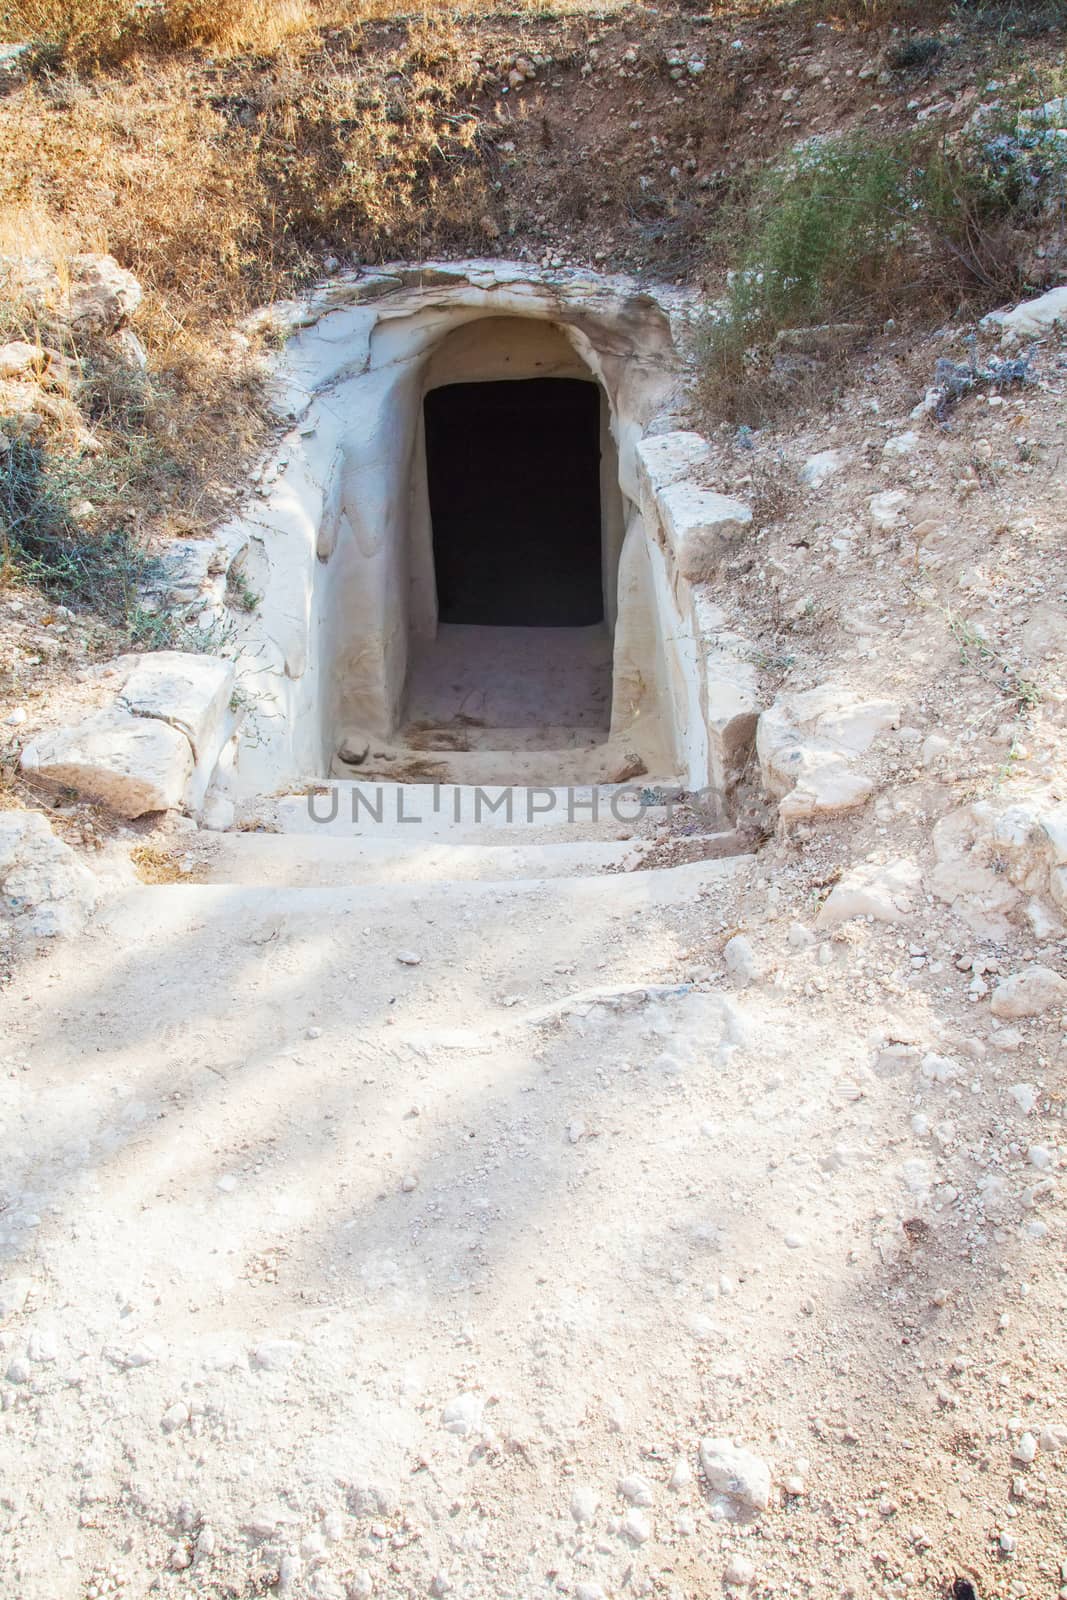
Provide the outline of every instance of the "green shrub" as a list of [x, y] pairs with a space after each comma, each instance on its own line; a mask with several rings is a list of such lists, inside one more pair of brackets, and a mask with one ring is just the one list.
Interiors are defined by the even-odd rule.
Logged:
[[1048, 151], [1035, 152], [988, 130], [952, 145], [936, 137], [911, 134], [881, 138], [863, 132], [809, 141], [783, 162], [764, 169], [734, 205], [720, 237], [720, 249], [738, 241], [724, 307], [707, 319], [699, 335], [703, 398], [708, 409], [755, 423], [792, 387], [803, 362], [788, 363], [772, 352], [784, 331], [821, 324], [870, 323], [918, 306], [938, 315], [969, 301], [993, 301], [1021, 288], [1019, 230], [1032, 222], [1047, 188]]
[[0, 420], [7, 446], [0, 458], [0, 580], [32, 582], [54, 599], [89, 609], [117, 624], [129, 626], [139, 602], [141, 588], [152, 572], [153, 562], [131, 529], [116, 519], [100, 528], [96, 518], [82, 513], [81, 503], [93, 492], [106, 499], [115, 487], [97, 480], [82, 460], [52, 454], [40, 443]]

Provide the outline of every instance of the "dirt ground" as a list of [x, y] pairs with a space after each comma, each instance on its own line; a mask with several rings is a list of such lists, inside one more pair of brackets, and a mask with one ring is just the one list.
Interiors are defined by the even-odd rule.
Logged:
[[[615, 823], [558, 832], [541, 878], [532, 862], [551, 846], [516, 829], [508, 861], [479, 839], [450, 877], [444, 838], [377, 875], [346, 849], [301, 877], [298, 840], [256, 832], [239, 876], [212, 840], [177, 822], [124, 826], [60, 796], [55, 826], [110, 874], [111, 892], [86, 935], [7, 962], [0, 1002], [0, 1595], [16, 1600], [286, 1595], [295, 1600], [473, 1600], [948, 1596], [1038, 1600], [1067, 1594], [1067, 1298], [1064, 1287], [1067, 1012], [1005, 1023], [991, 1013], [989, 990], [1032, 961], [1067, 976], [1063, 923], [1020, 913], [982, 929], [934, 893], [934, 828], [966, 803], [1067, 795], [1067, 345], [1057, 331], [1036, 342], [1028, 381], [1002, 393], [982, 383], [943, 416], [917, 414], [939, 358], [985, 360], [999, 346], [962, 317], [941, 330], [889, 328], [835, 377], [836, 392], [761, 428], [712, 431], [714, 486], [754, 505], [754, 535], [715, 595], [760, 670], [762, 699], [834, 682], [901, 708], [866, 763], [877, 792], [856, 814], [780, 827], [752, 764], [739, 813], [752, 854], [694, 862], [690, 816], [651, 816], [636, 830], [656, 852], [630, 872]], [[972, 57], [935, 81], [883, 73], [881, 41], [797, 22], [796, 34], [644, 12], [640, 36], [628, 17], [502, 30], [497, 57], [535, 43], [562, 64], [498, 103], [492, 250], [688, 278], [732, 164], [842, 118], [968, 115], [978, 82]], [[19, 746], [88, 692], [83, 674], [118, 647], [116, 635], [25, 590], [0, 594], [0, 804], [44, 804], [10, 775]], [[913, 862], [921, 883], [899, 921], [819, 921], [828, 894], [857, 863]], [[705, 1469], [726, 1438], [767, 1468], [765, 1505], [723, 1494]], [[235, 118], [250, 65], [218, 68]], [[830, 450], [839, 460], [818, 488], [803, 482], [805, 462]], [[738, 933], [752, 947], [743, 971], [725, 950]], [[895, 515], [875, 520], [871, 499], [900, 494]], [[672, 80], [673, 50], [706, 68]]]

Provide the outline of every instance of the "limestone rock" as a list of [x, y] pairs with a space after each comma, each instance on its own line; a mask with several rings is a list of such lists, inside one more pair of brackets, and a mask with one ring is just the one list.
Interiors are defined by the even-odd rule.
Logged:
[[743, 537], [751, 524], [752, 512], [748, 506], [737, 500], [687, 482], [679, 482], [666, 488], [656, 497], [661, 524], [681, 575], [691, 582], [706, 581], [713, 577]]
[[769, 1466], [761, 1458], [723, 1438], [705, 1438], [700, 1444], [700, 1460], [705, 1476], [712, 1491], [723, 1498], [734, 1515], [754, 1515], [766, 1509], [770, 1499], [771, 1480]]
[[907, 496], [901, 491], [888, 490], [877, 493], [868, 500], [868, 510], [872, 521], [877, 528], [887, 530], [896, 525], [907, 504]]
[[160, 719], [187, 736], [197, 762], [219, 741], [219, 733], [234, 689], [235, 671], [232, 663], [218, 657], [186, 652], [164, 651], [143, 656], [127, 680], [119, 698], [119, 705], [137, 716]]
[[800, 470], [800, 477], [803, 484], [812, 489], [819, 489], [832, 476], [841, 470], [847, 460], [847, 453], [838, 449], [828, 449], [814, 454], [807, 459]]
[[817, 927], [828, 928], [859, 917], [870, 917], [879, 922], [894, 923], [905, 920], [912, 912], [922, 883], [920, 870], [914, 861], [902, 858], [885, 864], [867, 862], [846, 873], [832, 890], [817, 919]]
[[50, 354], [42, 345], [24, 340], [14, 340], [0, 346], [0, 379], [9, 379], [23, 377], [33, 377], [43, 374], [49, 365]]
[[1053, 970], [1041, 964], [1033, 964], [998, 983], [992, 994], [991, 1007], [994, 1015], [1000, 1018], [1019, 1018], [1039, 1016], [1051, 1009], [1067, 1007], [1067, 981]]
[[40, 812], [0, 811], [0, 893], [5, 910], [14, 917], [16, 928], [33, 936], [50, 937], [75, 934], [84, 926], [98, 901], [99, 887], [96, 877], [78, 858], [74, 851], [54, 834], [46, 818]]
[[708, 737], [712, 784], [719, 793], [729, 794], [741, 779], [751, 756], [760, 708], [758, 673], [748, 641], [725, 629], [723, 611], [704, 600], [704, 592], [697, 590], [693, 598], [694, 614], [698, 623], [704, 667], [703, 692], [703, 711]]
[[70, 282], [67, 315], [72, 326], [83, 331], [111, 332], [119, 328], [136, 311], [142, 300], [142, 290], [136, 278], [109, 255], [86, 254], [73, 257], [69, 264]]
[[1061, 285], [1031, 300], [1021, 303], [1011, 310], [995, 310], [982, 319], [981, 326], [988, 329], [996, 329], [1019, 338], [1039, 336], [1045, 333], [1058, 322], [1067, 321], [1067, 287]]
[[647, 517], [655, 516], [655, 499], [663, 490], [676, 483], [700, 478], [710, 472], [710, 452], [706, 440], [696, 432], [677, 431], [642, 439], [638, 444], [635, 451], [640, 499], [643, 514]]
[[883, 458], [903, 457], [914, 452], [918, 444], [918, 434], [912, 430], [908, 430], [898, 435], [892, 436], [884, 443], [882, 451]]
[[873, 782], [857, 767], [856, 758], [866, 752], [878, 735], [899, 723], [899, 707], [891, 701], [865, 701], [848, 689], [828, 683], [811, 690], [780, 695], [758, 721], [756, 745], [764, 786], [780, 803], [780, 816], [787, 821], [850, 810], [864, 803], [873, 791]]
[[740, 934], [732, 937], [724, 947], [724, 959], [728, 973], [741, 986], [746, 986], [760, 977], [761, 965], [750, 941]]
[[118, 706], [95, 714], [74, 726], [42, 735], [22, 751], [21, 763], [23, 769], [52, 784], [68, 788], [127, 817], [179, 807], [193, 769], [193, 752], [187, 736], [163, 721], [134, 715]]
[[1010, 802], [976, 801], [947, 815], [934, 827], [933, 842], [937, 864], [931, 878], [931, 888], [970, 928], [985, 937], [1003, 937], [1029, 897], [1039, 897], [1035, 910], [1040, 911], [1042, 898], [1067, 911], [1067, 805], [1045, 790], [1030, 795]]

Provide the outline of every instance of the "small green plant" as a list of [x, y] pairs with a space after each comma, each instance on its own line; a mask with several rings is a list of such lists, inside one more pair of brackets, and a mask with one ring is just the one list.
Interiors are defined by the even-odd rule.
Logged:
[[235, 565], [228, 571], [226, 585], [226, 603], [232, 608], [252, 613], [257, 610], [263, 597], [253, 589], [245, 573]]
[[[982, 129], [952, 143], [931, 133], [878, 136], [865, 132], [808, 140], [784, 161], [761, 170], [729, 210], [718, 244], [736, 257], [724, 302], [699, 329], [696, 351], [701, 370], [700, 397], [706, 409], [735, 421], [758, 422], [813, 372], [828, 369], [827, 356], [877, 322], [913, 306], [939, 313], [968, 299], [993, 301], [1021, 287], [1019, 230], [1033, 219], [1051, 156], [1047, 145], [1034, 154], [1021, 142], [998, 141], [995, 129]], [[820, 333], [819, 348], [810, 349], [789, 332]]]
[[1021, 675], [1011, 662], [982, 635], [969, 620], [952, 613], [946, 613], [949, 628], [959, 648], [961, 661], [964, 665], [981, 667], [1003, 696], [1012, 701], [1021, 715], [1026, 715], [1042, 703], [1043, 695], [1039, 685]]
[[0, 581], [32, 581], [51, 597], [92, 610], [112, 622], [128, 625], [140, 602], [141, 590], [153, 573], [154, 562], [129, 525], [97, 516], [91, 495], [106, 501], [110, 487], [81, 459], [54, 454], [19, 430], [17, 419], [6, 426], [0, 421], [7, 447], [0, 459]]

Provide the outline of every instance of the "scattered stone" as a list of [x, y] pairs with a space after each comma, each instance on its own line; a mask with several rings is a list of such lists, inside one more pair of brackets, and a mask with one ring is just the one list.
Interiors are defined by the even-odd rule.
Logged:
[[1056, 1455], [1067, 1448], [1067, 1424], [1049, 1424], [1042, 1428], [1038, 1438], [1039, 1446], [1042, 1452]]
[[1018, 338], [1039, 337], [1061, 321], [1067, 321], [1067, 287], [1057, 287], [1028, 301], [1023, 302], [1010, 311], [1000, 310], [993, 311], [983, 318], [981, 326], [985, 328], [999, 328], [1005, 333]]
[[278, 1338], [261, 1341], [251, 1351], [252, 1366], [260, 1370], [272, 1372], [284, 1370], [291, 1366], [300, 1353], [302, 1347], [297, 1341]]
[[30, 1362], [23, 1356], [15, 1356], [7, 1367], [5, 1376], [10, 1383], [21, 1385], [30, 1381], [32, 1374], [32, 1368]]
[[652, 1531], [651, 1524], [648, 1518], [640, 1509], [629, 1509], [622, 1519], [621, 1530], [622, 1535], [632, 1543], [638, 1545], [644, 1544], [650, 1539]]
[[803, 484], [808, 487], [817, 490], [843, 467], [847, 460], [847, 452], [837, 449], [828, 449], [810, 456], [804, 463], [800, 470], [800, 477]]
[[414, 1174], [409, 1173], [402, 1178], [401, 1188], [404, 1193], [410, 1193], [415, 1191], [418, 1186], [418, 1177]]
[[86, 255], [74, 256], [69, 263], [69, 291], [67, 312], [71, 325], [78, 331], [111, 332], [120, 327], [138, 308], [142, 299], [142, 289], [136, 278], [109, 255]]
[[668, 1485], [671, 1490], [678, 1491], [688, 1487], [692, 1480], [693, 1475], [691, 1466], [686, 1458], [679, 1457], [674, 1466]]
[[755, 1567], [753, 1562], [742, 1554], [734, 1554], [729, 1558], [723, 1573], [723, 1584], [729, 1587], [741, 1587], [746, 1588], [752, 1585], [755, 1575]]
[[725, 945], [723, 953], [727, 970], [736, 983], [741, 986], [746, 986], [756, 980], [760, 972], [760, 964], [751, 943], [743, 935], [735, 935]]
[[182, 1402], [175, 1402], [165, 1411], [161, 1421], [161, 1428], [164, 1433], [172, 1433], [185, 1426], [190, 1418], [190, 1413], [187, 1405]]
[[0, 345], [0, 379], [42, 376], [46, 373], [50, 360], [50, 353], [43, 346], [23, 340], [16, 340]]
[[757, 1514], [766, 1509], [770, 1499], [771, 1479], [769, 1465], [753, 1453], [734, 1445], [729, 1439], [708, 1437], [702, 1441], [700, 1447], [701, 1465], [711, 1490], [725, 1502], [724, 1511], [735, 1516]]
[[1008, 1092], [1024, 1116], [1029, 1115], [1037, 1103], [1039, 1096], [1039, 1090], [1031, 1083], [1017, 1083], [1009, 1088]]
[[420, 954], [407, 950], [403, 950], [396, 953], [396, 959], [399, 964], [412, 967], [417, 966], [421, 964], [422, 958]]
[[25, 1306], [34, 1285], [32, 1278], [0, 1278], [0, 1319], [11, 1317]]
[[1026, 1431], [1020, 1435], [1011, 1452], [1012, 1460], [1025, 1464], [1031, 1464], [1037, 1456], [1038, 1443], [1033, 1433]]
[[901, 491], [888, 490], [877, 493], [868, 500], [869, 515], [876, 528], [883, 530], [889, 530], [897, 524], [908, 502], [907, 496]]
[[580, 1526], [592, 1521], [599, 1503], [597, 1495], [591, 1487], [584, 1485], [576, 1485], [572, 1490], [569, 1506], [571, 1518]]
[[35, 1364], [50, 1364], [57, 1359], [59, 1351], [58, 1341], [55, 1333], [51, 1328], [33, 1327], [28, 1334], [26, 1352], [28, 1359]]
[[1067, 1006], [1067, 981], [1049, 967], [1033, 963], [1024, 970], [1000, 981], [993, 992], [990, 1006], [994, 1015], [1001, 1018], [1020, 1018], [1040, 1016], [1050, 1009]]
[[816, 924], [821, 928], [829, 928], [863, 916], [882, 923], [898, 923], [907, 919], [914, 910], [922, 884], [920, 869], [914, 861], [903, 858], [884, 864], [871, 860], [844, 874], [834, 887], [819, 913]]
[[46, 818], [38, 811], [0, 810], [0, 903], [19, 930], [33, 937], [49, 938], [77, 934], [85, 925], [97, 905], [100, 891], [97, 878], [66, 843], [56, 837]]
[[653, 1495], [651, 1485], [640, 1475], [634, 1474], [620, 1480], [617, 1487], [619, 1495], [632, 1505], [640, 1507], [650, 1507], [653, 1503]]
[[918, 434], [911, 429], [898, 435], [892, 436], [886, 440], [882, 451], [883, 457], [890, 458], [902, 457], [913, 453], [917, 447], [919, 438]]
[[870, 778], [857, 769], [857, 760], [880, 734], [900, 723], [899, 707], [891, 701], [866, 701], [841, 685], [825, 684], [811, 690], [781, 694], [759, 718], [756, 743], [763, 784], [771, 796], [779, 799], [779, 817], [789, 822], [853, 809], [868, 800], [874, 787]]
[[481, 1430], [485, 1401], [484, 1397], [468, 1391], [461, 1394], [445, 1405], [441, 1413], [441, 1423], [445, 1430], [462, 1438]]

